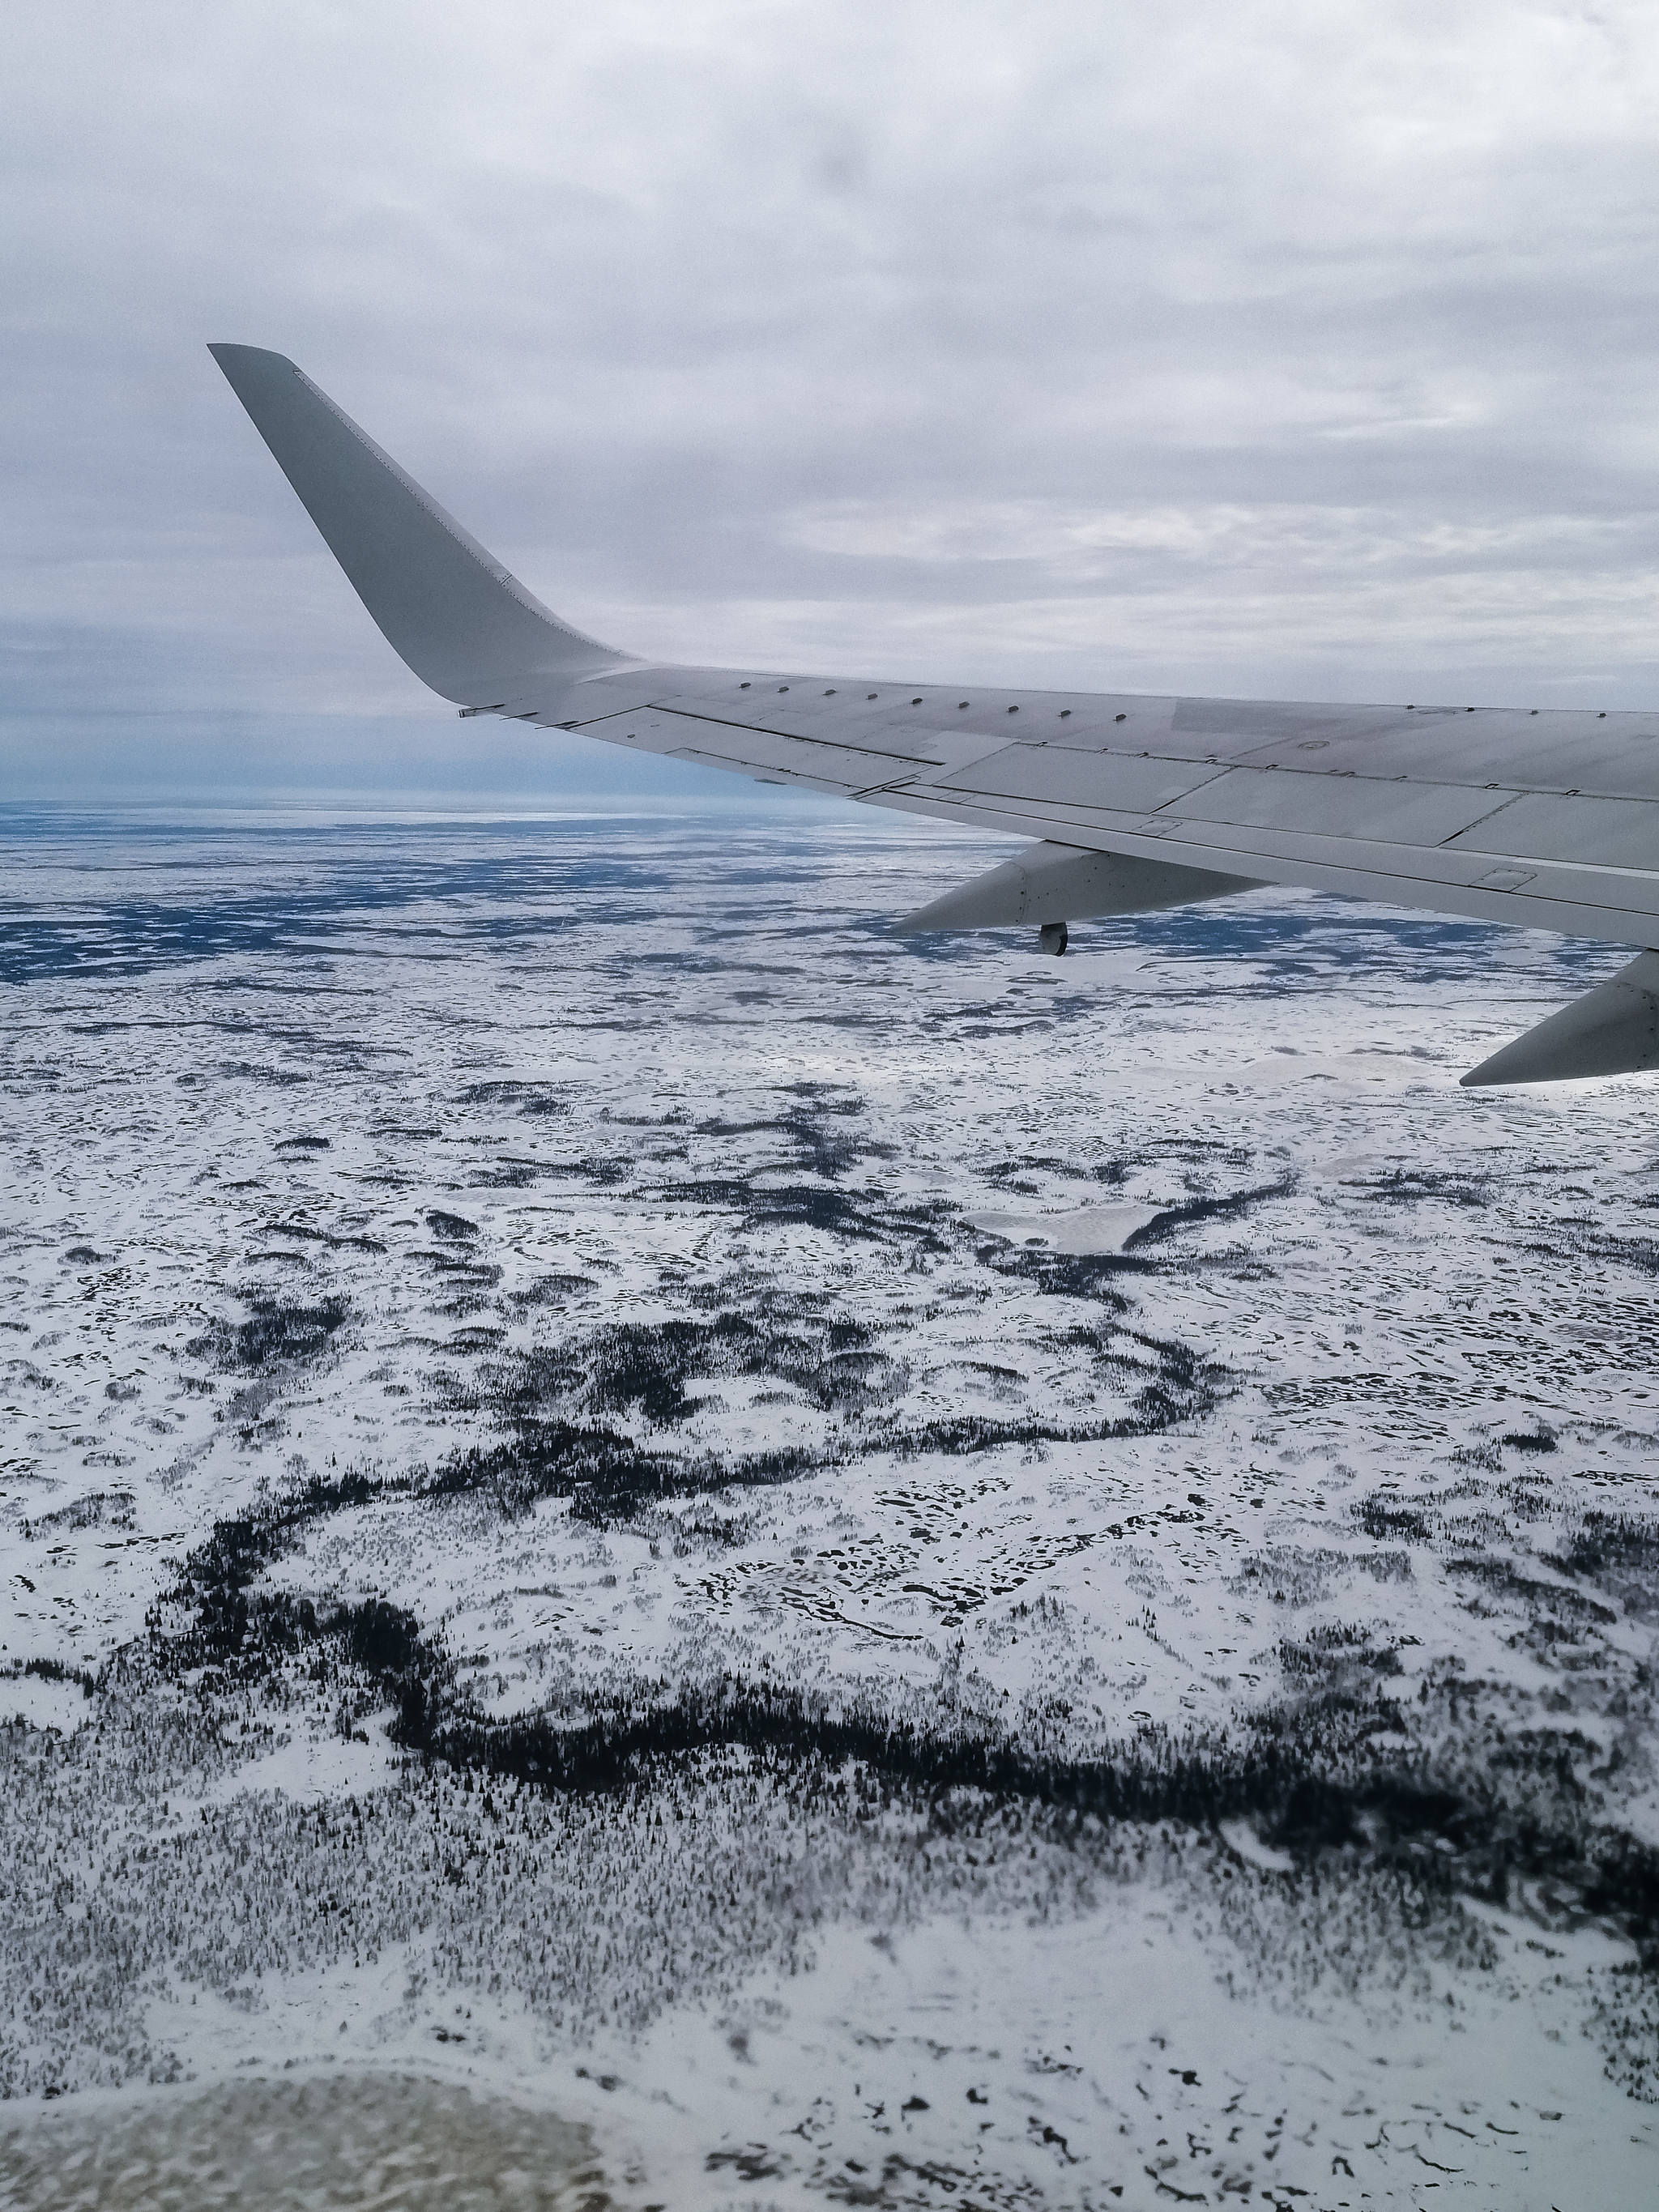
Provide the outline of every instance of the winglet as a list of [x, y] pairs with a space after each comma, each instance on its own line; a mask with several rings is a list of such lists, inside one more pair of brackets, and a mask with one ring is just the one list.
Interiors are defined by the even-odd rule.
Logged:
[[273, 350], [216, 343], [209, 349], [383, 635], [413, 672], [434, 690], [454, 702], [474, 705], [525, 695], [549, 678], [567, 682], [631, 660], [564, 623], [529, 592], [289, 359]]
[[1462, 1087], [1552, 1081], [1642, 1072], [1659, 1066], [1659, 951], [1644, 951], [1612, 978], [1544, 1020], [1462, 1078]]

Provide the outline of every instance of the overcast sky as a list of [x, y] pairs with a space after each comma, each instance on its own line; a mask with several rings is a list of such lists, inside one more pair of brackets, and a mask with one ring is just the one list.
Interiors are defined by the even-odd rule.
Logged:
[[546, 600], [585, 629], [643, 653], [848, 674], [1319, 697], [1659, 707], [1659, 9], [1646, 4], [1378, 0], [590, 0], [589, 5], [59, 1], [8, 16], [0, 307], [6, 329], [0, 798], [382, 787], [559, 794], [639, 773], [605, 748], [455, 719], [402, 669], [362, 611], [204, 349], [222, 337], [287, 351]]

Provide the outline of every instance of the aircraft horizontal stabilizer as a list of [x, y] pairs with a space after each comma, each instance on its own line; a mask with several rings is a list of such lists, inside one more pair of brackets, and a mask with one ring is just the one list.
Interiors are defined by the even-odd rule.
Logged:
[[1659, 951], [1644, 951], [1613, 977], [1534, 1027], [1461, 1079], [1464, 1087], [1542, 1082], [1642, 1072], [1659, 1067]]
[[1154, 910], [1222, 896], [1259, 886], [1255, 879], [1042, 840], [1030, 846], [1012, 860], [998, 866], [902, 919], [896, 928], [906, 934], [981, 928], [1060, 924], [1083, 918]]

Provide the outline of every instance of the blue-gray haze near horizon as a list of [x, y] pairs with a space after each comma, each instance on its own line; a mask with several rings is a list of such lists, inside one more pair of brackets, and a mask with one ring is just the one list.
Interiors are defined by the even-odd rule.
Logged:
[[986, 857], [967, 834], [737, 817], [717, 844], [702, 821], [73, 815], [44, 808], [4, 819], [4, 1540], [0, 1923], [0, 2165], [33, 2212], [171, 2186], [192, 2205], [374, 2186], [413, 2212], [470, 2177], [482, 2203], [708, 2205], [1330, 2205], [1456, 2183], [1508, 2208], [1643, 2201], [1655, 2172], [1653, 1583], [1659, 1535], [1650, 1324], [1656, 1169], [1645, 1090], [1464, 1094], [1451, 1072], [1618, 958], [1616, 951], [1279, 891], [1207, 911], [1083, 925], [1060, 963], [1002, 933], [907, 943], [885, 925], [900, 886], [942, 889]]

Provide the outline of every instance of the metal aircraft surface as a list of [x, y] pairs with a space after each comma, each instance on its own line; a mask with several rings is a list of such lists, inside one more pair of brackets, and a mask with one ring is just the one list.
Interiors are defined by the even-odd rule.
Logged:
[[1270, 883], [1348, 892], [1408, 908], [1535, 927], [1643, 947], [1629, 965], [1464, 1076], [1467, 1085], [1622, 1073], [1659, 1066], [1659, 714], [1312, 704], [966, 687], [665, 665], [611, 648], [559, 620], [283, 356], [258, 348], [216, 343], [210, 350], [373, 618], [411, 671], [467, 715], [494, 714], [778, 782], [1030, 838], [1022, 854], [902, 921], [908, 932], [1035, 925], [1045, 950], [1064, 951], [1069, 921], [1211, 899]]

